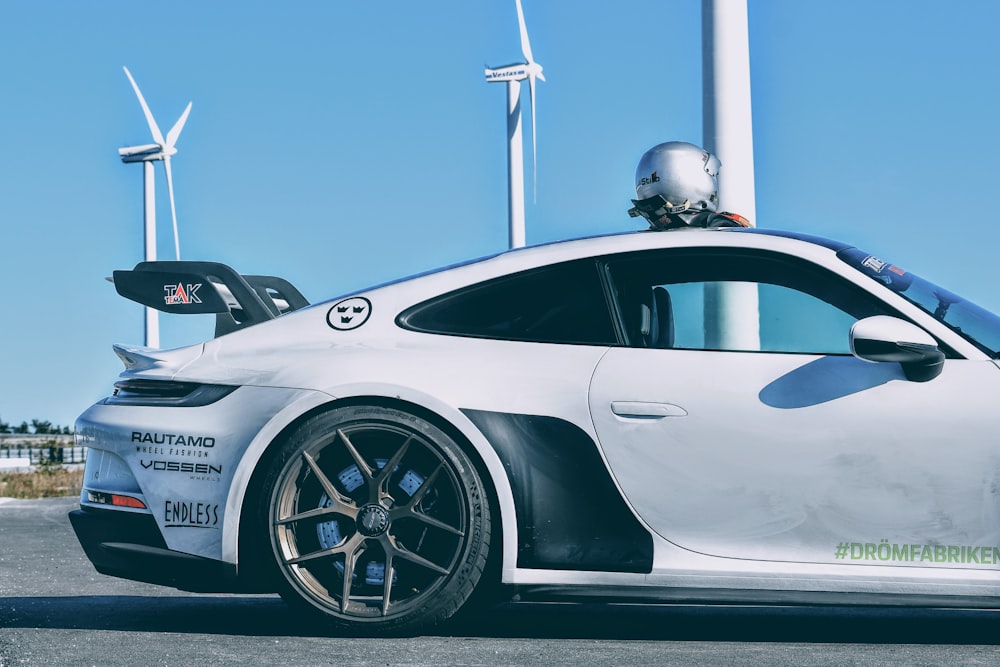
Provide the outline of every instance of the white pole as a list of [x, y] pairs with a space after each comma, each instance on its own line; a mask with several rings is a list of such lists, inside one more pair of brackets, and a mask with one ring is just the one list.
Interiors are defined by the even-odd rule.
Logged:
[[511, 248], [524, 247], [525, 241], [524, 192], [522, 127], [521, 120], [522, 116], [519, 98], [520, 88], [520, 80], [508, 80], [507, 85], [508, 180], [509, 242]]
[[[143, 162], [144, 197], [144, 261], [156, 261], [155, 202], [155, 178], [153, 161], [148, 160]], [[146, 306], [145, 311], [145, 347], [159, 348], [158, 311]]]
[[[741, 215], [755, 224], [756, 216], [755, 205], [747, 0], [702, 0], [703, 35], [703, 130], [705, 147], [719, 158], [722, 164], [719, 175], [720, 209]], [[706, 330], [706, 346], [717, 349], [756, 350], [760, 349], [758, 296], [755, 285], [734, 283], [715, 284], [707, 288], [705, 296]]]
[[754, 225], [756, 220], [748, 30], [747, 0], [703, 0], [703, 91], [704, 137], [705, 147], [719, 157], [722, 167], [719, 176], [722, 209], [746, 216]]

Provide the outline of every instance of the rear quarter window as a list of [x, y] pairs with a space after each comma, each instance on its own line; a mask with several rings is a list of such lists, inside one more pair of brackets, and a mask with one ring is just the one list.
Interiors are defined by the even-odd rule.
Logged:
[[617, 344], [617, 339], [596, 263], [592, 260], [581, 260], [523, 272], [470, 286], [426, 301], [403, 312], [398, 319], [399, 325], [410, 330], [432, 333], [509, 340], [552, 343], [607, 345]]

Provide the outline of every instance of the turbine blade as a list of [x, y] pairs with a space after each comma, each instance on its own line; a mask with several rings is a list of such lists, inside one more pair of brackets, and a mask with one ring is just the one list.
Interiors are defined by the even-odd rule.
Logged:
[[515, 0], [519, 24], [522, 53], [528, 64], [532, 64], [534, 61], [532, 54], [521, 3], [521, 0]]
[[530, 94], [531, 106], [532, 138], [533, 179], [533, 203], [537, 203], [537, 156], [536, 149], [537, 145], [536, 138], [536, 97], [535, 93], [536, 87], [535, 75], [529, 75], [528, 81]]
[[166, 148], [172, 148], [179, 136], [190, 112], [192, 107], [192, 102], [189, 102], [183, 113], [178, 120], [167, 134], [166, 139]]
[[172, 174], [169, 155], [165, 155], [163, 159], [166, 174], [170, 206], [171, 210], [176, 259], [180, 261], [179, 243], [178, 230], [175, 205], [173, 185], [172, 178]]
[[160, 145], [164, 145], [164, 139], [160, 130], [138, 86], [127, 67], [123, 67], [126, 74], [137, 96], [149, 126], [154, 141]]

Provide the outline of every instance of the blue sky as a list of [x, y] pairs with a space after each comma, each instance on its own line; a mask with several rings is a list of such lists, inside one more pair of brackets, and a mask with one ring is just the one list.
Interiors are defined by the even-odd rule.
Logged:
[[[0, 281], [0, 419], [13, 423], [39, 418], [65, 425], [107, 392], [122, 367], [110, 349], [113, 342], [142, 343], [141, 308], [117, 296], [105, 277], [142, 259], [142, 168], [119, 162], [117, 147], [149, 142], [148, 128], [121, 66], [130, 67], [164, 133], [191, 99], [194, 104], [173, 162], [182, 257], [226, 262], [241, 272], [283, 275], [314, 302], [407, 274], [502, 250], [506, 245], [505, 87], [484, 81], [483, 66], [517, 62], [520, 52], [514, 0], [226, 2], [32, 1], [0, 6]], [[970, 0], [948, 3], [924, 0], [750, 0], [749, 11], [758, 225], [824, 235], [853, 242], [997, 311], [993, 194], [1000, 179], [999, 87], [994, 32], [1000, 21], [1000, 3]], [[646, 148], [665, 140], [701, 141], [700, 0], [522, 0], [534, 52], [548, 79], [538, 87], [538, 196], [526, 209], [528, 244], [642, 227], [627, 215], [635, 165]], [[159, 255], [169, 259], [173, 248], [165, 182], [158, 168]], [[191, 342], [188, 327], [162, 317], [164, 347]], [[531, 184], [530, 134], [525, 133], [526, 180]]]

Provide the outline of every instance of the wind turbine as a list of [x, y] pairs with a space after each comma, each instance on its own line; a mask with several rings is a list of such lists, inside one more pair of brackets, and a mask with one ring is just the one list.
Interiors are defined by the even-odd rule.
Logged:
[[[155, 183], [153, 162], [159, 160], [163, 161], [167, 182], [172, 219], [176, 260], [180, 260], [179, 243], [170, 159], [177, 151], [175, 145], [190, 112], [193, 103], [189, 102], [180, 117], [164, 138], [138, 86], [127, 67], [122, 67], [135, 92], [149, 126], [154, 143], [120, 148], [118, 152], [124, 163], [142, 162], [144, 166], [144, 231], [145, 261], [156, 261], [155, 202]], [[159, 347], [158, 313], [154, 309], [146, 308], [145, 319], [145, 346], [150, 347]]]
[[[535, 110], [536, 80], [545, 81], [542, 71], [542, 66], [534, 61], [524, 18], [521, 0], [515, 0], [518, 18], [522, 53], [526, 62], [494, 68], [485, 68], [486, 82], [507, 82], [508, 180], [509, 232], [510, 248], [520, 247], [525, 244], [523, 165], [523, 152], [520, 99], [520, 82], [528, 79], [531, 103], [533, 175], [536, 174], [536, 129]], [[537, 174], [533, 179], [537, 191]]]

